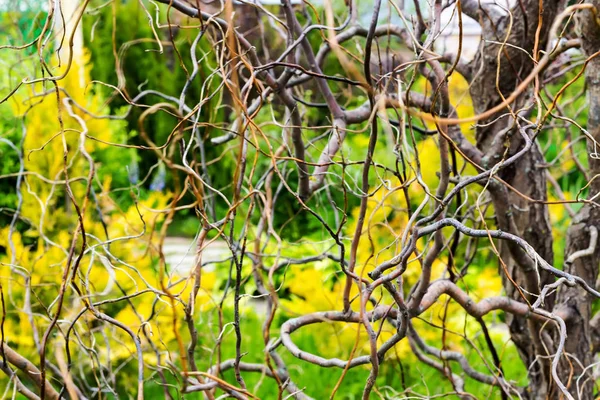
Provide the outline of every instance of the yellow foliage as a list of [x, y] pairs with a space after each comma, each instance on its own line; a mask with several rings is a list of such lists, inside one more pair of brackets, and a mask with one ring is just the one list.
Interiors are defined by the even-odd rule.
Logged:
[[[7, 318], [4, 327], [5, 339], [26, 356], [35, 358], [37, 351], [31, 342], [34, 329], [43, 334], [49, 324], [48, 314], [56, 313], [56, 302], [67, 266], [69, 279], [83, 293], [82, 297], [77, 296], [68, 284], [59, 324], [64, 331], [87, 304], [116, 297], [150, 288], [161, 288], [170, 282], [159, 282], [156, 226], [163, 221], [171, 194], [154, 192], [136, 199], [133, 206], [121, 211], [112, 198], [112, 177], [109, 173], [101, 179], [97, 172], [103, 167], [94, 155], [108, 147], [107, 143], [123, 141], [123, 122], [93, 117], [108, 112], [101, 96], [81, 87], [78, 65], [85, 64], [83, 82], [89, 82], [89, 65], [86, 58], [77, 60], [63, 79], [56, 81], [57, 87], [42, 83], [30, 85], [27, 90], [11, 98], [13, 112], [23, 117], [26, 134], [23, 145], [25, 175], [21, 189], [23, 201], [19, 217], [30, 224], [30, 229], [11, 232], [9, 227], [0, 228], [0, 246], [7, 249], [6, 254], [0, 256], [0, 279], [7, 301]], [[183, 309], [180, 302], [171, 303], [162, 299], [154, 306], [155, 294], [148, 292], [124, 301], [98, 308], [127, 326], [137, 334], [143, 329], [150, 335], [159, 331], [163, 344], [175, 340], [173, 324], [174, 314], [181, 320]], [[122, 360], [129, 357], [135, 351], [134, 342], [123, 330], [114, 330], [107, 336], [111, 346], [100, 346], [104, 353], [97, 355], [102, 362]], [[210, 304], [209, 293], [215, 282], [214, 273], [203, 272], [202, 287], [197, 300], [197, 309], [201, 310]], [[81, 253], [83, 243], [77, 212], [64, 185], [67, 177], [73, 198], [81, 211], [86, 236], [86, 245], [79, 264], [73, 260]], [[172, 277], [183, 280], [169, 290], [187, 301], [192, 286], [186, 277]], [[78, 319], [80, 329], [87, 331], [94, 319], [89, 310]], [[90, 194], [88, 185], [96, 185], [97, 207]], [[78, 238], [74, 245], [74, 259], [69, 262], [69, 254], [75, 234]], [[111, 147], [111, 154], [122, 154], [129, 150]], [[95, 182], [88, 182], [88, 176], [93, 167]], [[94, 161], [92, 166], [83, 153], [88, 152]], [[95, 340], [91, 334], [80, 339], [84, 341]], [[27, 284], [31, 287], [32, 296], [26, 296]], [[154, 313], [150, 324], [144, 322]], [[125, 169], [125, 165], [107, 166]], [[104, 224], [100, 221], [98, 208], [101, 212]], [[49, 343], [48, 350], [53, 351], [55, 347]], [[72, 274], [75, 264], [78, 272]], [[32, 315], [25, 312], [30, 307]]]

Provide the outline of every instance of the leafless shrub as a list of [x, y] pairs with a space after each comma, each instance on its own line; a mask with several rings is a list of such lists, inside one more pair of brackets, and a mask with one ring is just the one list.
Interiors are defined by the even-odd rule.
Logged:
[[[141, 3], [159, 39], [159, 28], [193, 29], [199, 33], [190, 53], [194, 67], [178, 99], [145, 87], [133, 99], [123, 92], [123, 71], [118, 71], [119, 82], [101, 82], [142, 112], [141, 119], [163, 110], [179, 120], [166, 144], [157, 144], [141, 132], [146, 145], [132, 147], [151, 152], [174, 174], [186, 174], [167, 210], [165, 227], [158, 230], [159, 278], [108, 297], [78, 275], [84, 255], [92, 254], [109, 266], [136, 274], [136, 266], [111, 253], [113, 244], [135, 238], [138, 233], [104, 240], [87, 233], [85, 212], [99, 202], [93, 191], [95, 161], [86, 149], [88, 121], [110, 117], [93, 114], [56, 84], [64, 77], [47, 64], [50, 41], [60, 39], [66, 1], [49, 1], [42, 31], [32, 43], [4, 45], [3, 51], [17, 52], [35, 48], [38, 70], [3, 92], [2, 103], [43, 81], [44, 91], [31, 90], [32, 98], [58, 95], [61, 112], [77, 120], [78, 148], [65, 148], [65, 152], [86, 159], [85, 177], [73, 177], [67, 155], [60, 175], [39, 177], [64, 190], [77, 225], [61, 266], [63, 278], [55, 299], [33, 313], [31, 274], [14, 259], [7, 265], [27, 283], [24, 301], [3, 290], [3, 308], [30, 322], [39, 358], [29, 359], [8, 346], [18, 332], [3, 332], [2, 367], [17, 391], [29, 399], [90, 398], [112, 389], [117, 366], [101, 367], [94, 383], [77, 369], [79, 358], [99, 357], [105, 343], [80, 337], [89, 329], [125, 332], [138, 368], [137, 399], [151, 370], [165, 386], [164, 397], [171, 397], [164, 371], [179, 377], [177, 390], [183, 393], [201, 392], [211, 400], [218, 388], [234, 398], [254, 398], [243, 377], [256, 372], [276, 381], [281, 397], [308, 398], [307, 389], [293, 382], [281, 354], [288, 352], [305, 362], [346, 371], [361, 365], [371, 366], [362, 397], [371, 398], [382, 363], [395, 362], [389, 351], [405, 340], [421, 362], [442, 372], [459, 398], [475, 398], [465, 387], [465, 379], [500, 388], [502, 397], [592, 399], [596, 385], [594, 356], [600, 342], [600, 318], [592, 313], [592, 302], [597, 296], [600, 210], [596, 201], [600, 188], [597, 142], [600, 137], [600, 40], [598, 0], [569, 5], [562, 1], [523, 0], [510, 4], [470, 0], [415, 2], [413, 15], [401, 2], [374, 0], [371, 21], [365, 24], [354, 1], [347, 1], [342, 15], [326, 0], [321, 14], [309, 2], [295, 5], [283, 0], [279, 9], [243, 1], [248, 12], [239, 14], [231, 1], [207, 6], [203, 1], [161, 0]], [[197, 304], [204, 269], [203, 252], [212, 240], [223, 240], [230, 250], [231, 274], [222, 298], [233, 298], [236, 357], [224, 361], [217, 357], [208, 371], [196, 367], [200, 314]], [[298, 315], [274, 327], [275, 317], [282, 314], [275, 274], [326, 258], [335, 264], [343, 282], [340, 309]], [[460, 306], [486, 337], [490, 358], [480, 353], [488, 370], [474, 369], [462, 352], [429, 345], [414, 324], [444, 295]], [[341, 360], [307, 352], [294, 343], [294, 333], [310, 325], [333, 321], [359, 327], [368, 333], [369, 352]], [[182, 279], [166, 267], [161, 245], [168, 225], [177, 210], [195, 208], [201, 222], [194, 268]], [[273, 217], [284, 193], [298, 211], [321, 223], [326, 251], [293, 259], [283, 255], [293, 245], [279, 238], [284, 225]], [[166, 348], [148, 328], [157, 314], [139, 315], [138, 332], [106, 311], [106, 304], [128, 303], [140, 296], [153, 304], [181, 308], [173, 316], [178, 346]], [[263, 332], [265, 363], [243, 362], [240, 301], [249, 278], [265, 303]], [[586, 182], [575, 199], [567, 200], [538, 140], [546, 129], [568, 134], [568, 148], [560, 156], [573, 158]], [[529, 384], [524, 388], [505, 378], [483, 316], [503, 311], [512, 339], [528, 372]], [[505, 296], [472, 299], [463, 283], [478, 250], [491, 247], [502, 277]], [[208, 39], [219, 63], [213, 74], [223, 79], [216, 92], [204, 91], [201, 99], [187, 97], [189, 85], [200, 85], [196, 45]], [[213, 187], [208, 167], [222, 159], [206, 160], [203, 155], [207, 146], [236, 154], [235, 179], [226, 187]], [[199, 135], [201, 107], [224, 94], [231, 123], [215, 127], [210, 138]], [[558, 204], [570, 214], [563, 265], [556, 264], [548, 206]], [[85, 1], [75, 10], [60, 51], [62, 62], [72, 68], [77, 38], [75, 27], [96, 7], [111, 7]], [[586, 78], [587, 126], [578, 125], [575, 115], [567, 115], [565, 92], [578, 76]], [[448, 82], [459, 74], [468, 84], [474, 115], [461, 117]], [[464, 58], [463, 22], [468, 17], [481, 27], [481, 40], [472, 60]], [[458, 32], [458, 51], [444, 52], [439, 45], [447, 32], [442, 14], [453, 13]], [[373, 220], [373, 209], [388, 207], [406, 216], [401, 227]], [[274, 110], [270, 124], [278, 126], [277, 134], [265, 133], [257, 119], [261, 110]], [[349, 135], [364, 137], [365, 148], [347, 155], [343, 149]], [[258, 29], [242, 35], [236, 27], [252, 14]], [[426, 182], [422, 167], [439, 163], [436, 180]], [[421, 150], [419, 137], [432, 136], [436, 153]], [[325, 59], [337, 63], [340, 72], [333, 77], [323, 72]], [[588, 162], [577, 159], [577, 142], [587, 142]], [[394, 20], [380, 23], [380, 11], [388, 5]], [[16, 192], [22, 192], [28, 178], [21, 168]], [[51, 246], [41, 223], [30, 221], [40, 232], [40, 240]], [[408, 269], [420, 271], [415, 282], [404, 280]], [[434, 265], [442, 261], [446, 271], [434, 279]], [[379, 340], [384, 325], [394, 330], [387, 340]], [[227, 381], [220, 373], [232, 368], [236, 381]], [[186, 292], [172, 289], [184, 279], [191, 289]], [[353, 218], [347, 204], [353, 200], [360, 205]], [[143, 103], [149, 94], [162, 98], [154, 104]], [[169, 20], [161, 21], [157, 9], [168, 10]], [[475, 138], [465, 136], [466, 123], [474, 128]], [[378, 238], [377, 224], [392, 233]], [[398, 396], [418, 396], [397, 386]], [[73, 178], [86, 183], [75, 194]], [[326, 126], [314, 124], [315, 108]], [[194, 197], [192, 205], [182, 202], [185, 192]], [[216, 204], [227, 205], [225, 213], [216, 212]], [[316, 52], [308, 39], [321, 41]], [[222, 342], [219, 336], [214, 343], [215, 355]], [[172, 35], [166, 44], [177, 49]], [[69, 307], [80, 311], [63, 316]]]

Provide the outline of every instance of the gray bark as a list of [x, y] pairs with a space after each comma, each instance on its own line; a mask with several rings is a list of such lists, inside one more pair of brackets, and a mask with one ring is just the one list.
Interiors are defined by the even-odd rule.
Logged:
[[[509, 28], [510, 19], [508, 15], [495, 15], [491, 12], [478, 12], [483, 31], [483, 36], [479, 51], [470, 67], [474, 76], [470, 92], [476, 113], [482, 113], [501, 103], [533, 69], [534, 64], [530, 57], [535, 47], [535, 35], [539, 19], [538, 0], [523, 1], [524, 14], [518, 2], [512, 11], [513, 19], [508, 38], [509, 47], [489, 42], [503, 42]], [[544, 159], [537, 145], [533, 145], [529, 152], [516, 163], [500, 172], [499, 176], [517, 191], [512, 190], [499, 183], [490, 187], [499, 229], [510, 232], [526, 239], [547, 262], [553, 263], [552, 237], [547, 205], [529, 202], [525, 197], [543, 201], [547, 199], [545, 169], [537, 167]], [[529, 385], [527, 395], [533, 398], [546, 398], [550, 385], [549, 362], [537, 357], [546, 354], [545, 347], [540, 338], [542, 326], [524, 318], [507, 314], [507, 322], [513, 340], [525, 365], [529, 368]], [[481, 122], [476, 131], [477, 145], [484, 153], [483, 167], [488, 168], [522, 148], [524, 141], [514, 125], [516, 120], [504, 110]], [[539, 278], [532, 266], [522, 262], [517, 250], [502, 243], [499, 248], [504, 287], [508, 296], [523, 302], [523, 291], [517, 288], [515, 284], [534, 294], [540, 293], [538, 288], [555, 280], [548, 272], [540, 271]], [[545, 49], [550, 27], [555, 17], [562, 7], [562, 2], [544, 1], [538, 49]], [[524, 104], [531, 103], [531, 92], [524, 92], [512, 107], [514, 111]], [[545, 303], [551, 310], [552, 298]], [[530, 302], [532, 296], [526, 296]]]
[[[592, 295], [576, 287], [564, 286], [558, 294], [556, 308], [567, 312], [571, 317], [567, 322], [567, 339], [564, 350], [581, 363], [573, 362], [564, 358], [561, 367], [562, 375], [568, 377], [571, 373], [573, 382], [579, 381], [579, 385], [572, 385], [571, 391], [576, 398], [593, 399], [594, 380], [591, 375], [591, 370], [584, 371], [582, 367], [593, 363], [593, 351], [591, 317]], [[578, 213], [572, 222], [567, 234], [567, 242], [565, 250], [565, 271], [581, 277], [590, 283], [596, 282], [600, 260], [600, 246], [590, 247], [594, 241], [593, 236], [597, 236], [597, 231], [600, 226], [600, 207], [593, 203], [587, 203]], [[588, 112], [587, 129], [596, 141], [600, 140], [600, 58], [596, 57], [589, 62], [585, 71], [588, 101]], [[600, 50], [600, 27], [592, 12], [587, 10], [580, 13], [578, 22], [583, 51], [587, 57]], [[592, 141], [588, 140], [589, 177], [592, 177], [600, 173], [600, 160], [590, 155], [597, 151]], [[597, 179], [592, 182], [587, 198], [591, 198], [600, 192], [600, 183]], [[589, 253], [578, 257], [576, 252], [589, 249]], [[600, 1], [595, 0], [591, 3], [599, 7]]]

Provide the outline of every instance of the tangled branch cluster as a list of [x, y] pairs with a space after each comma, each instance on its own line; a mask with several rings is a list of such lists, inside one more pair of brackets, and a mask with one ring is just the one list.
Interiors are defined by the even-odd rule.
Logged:
[[[596, 384], [594, 353], [600, 341], [600, 319], [593, 316], [592, 304], [598, 293], [598, 203], [600, 165], [596, 151], [600, 132], [599, 2], [566, 6], [563, 2], [523, 0], [511, 5], [473, 0], [414, 2], [412, 14], [401, 2], [374, 0], [370, 22], [360, 17], [355, 0], [342, 6], [325, 0], [321, 11], [308, 2], [296, 6], [285, 0], [275, 9], [252, 2], [223, 2], [214, 9], [193, 0], [160, 0], [141, 3], [160, 46], [176, 48], [173, 29], [194, 31], [190, 54], [176, 54], [191, 61], [186, 84], [177, 98], [148, 87], [131, 97], [117, 57], [118, 82], [95, 82], [83, 91], [102, 86], [129, 103], [125, 115], [101, 115], [90, 109], [60, 83], [77, 65], [74, 43], [77, 25], [109, 3], [92, 7], [89, 0], [78, 6], [69, 31], [59, 1], [49, 1], [44, 25], [33, 42], [1, 46], [2, 51], [20, 52], [33, 49], [37, 69], [3, 94], [2, 103], [17, 99], [31, 109], [47, 98], [57, 99], [57, 118], [71, 118], [78, 126], [62, 127], [50, 141], [62, 141], [61, 168], [55, 177], [27, 170], [23, 144], [33, 136], [24, 123], [20, 144], [0, 137], [19, 156], [20, 172], [0, 178], [14, 179], [19, 202], [7, 231], [9, 284], [2, 280], [2, 322], [13, 312], [29, 327], [37, 355], [29, 357], [10, 346], [18, 332], [2, 331], [2, 368], [14, 389], [29, 399], [96, 398], [99, 393], [115, 393], [115, 377], [126, 364], [137, 363], [137, 398], [142, 400], [149, 375], [158, 380], [167, 399], [178, 393], [200, 392], [209, 400], [221, 393], [239, 399], [255, 398], [243, 377], [255, 372], [275, 381], [281, 398], [309, 399], [310, 388], [301, 387], [293, 380], [283, 355], [290, 354], [305, 362], [342, 371], [338, 388], [348, 370], [364, 365], [370, 369], [361, 398], [371, 399], [383, 364], [398, 362], [391, 349], [406, 341], [417, 360], [441, 372], [459, 398], [475, 398], [464, 384], [468, 379], [497, 388], [503, 398], [592, 398]], [[159, 209], [141, 205], [131, 189], [141, 227], [110, 238], [90, 229], [93, 220], [105, 220], [106, 199], [99, 195], [98, 163], [90, 152], [91, 142], [152, 154], [177, 182], [170, 203]], [[35, 299], [44, 288], [35, 283], [38, 272], [21, 266], [14, 239], [22, 217], [23, 195], [34, 193], [36, 179], [62, 193], [72, 221], [68, 247], [52, 240], [44, 219], [24, 222], [37, 232], [38, 246], [62, 251], [61, 278], [50, 302]], [[477, 351], [486, 370], [475, 366], [462, 351], [430, 345], [416, 323], [446, 297], [481, 327], [487, 349]], [[307, 314], [282, 306], [288, 271], [325, 260], [334, 266], [341, 307]], [[178, 213], [193, 208], [200, 222], [193, 268], [186, 275], [167, 265], [162, 246], [168, 227]], [[334, 322], [354, 327], [358, 337], [346, 360], [302, 350], [294, 335], [312, 325]], [[529, 376], [527, 386], [506, 379], [484, 317], [501, 311]], [[248, 296], [263, 300], [264, 363], [244, 362], [243, 303]], [[494, 256], [504, 287], [504, 295], [474, 299], [466, 282], [483, 248]], [[212, 302], [219, 311], [218, 334], [210, 345], [199, 340], [203, 329], [211, 330], [199, 305], [203, 275], [219, 264], [227, 282]], [[89, 133], [93, 121], [123, 119], [138, 110], [141, 144], [113, 143]], [[305, 235], [318, 252], [298, 258], [290, 257], [288, 250], [301, 245], [282, 238], [288, 226], [301, 218], [318, 227], [316, 236]], [[122, 255], [121, 244], [142, 239], [158, 262], [154, 278], [148, 280], [135, 261]], [[558, 206], [569, 214], [563, 263], [555, 263], [549, 206]], [[566, 158], [575, 162], [576, 173], [585, 178], [575, 198], [563, 192], [553, 165]], [[144, 132], [145, 121], [160, 112], [177, 119], [165, 143], [157, 143]], [[582, 95], [564, 96], [581, 76], [586, 79], [588, 121], [584, 126], [565, 110]], [[482, 28], [481, 41], [472, 61], [463, 57], [463, 18], [471, 18]], [[118, 332], [130, 354], [120, 366], [103, 365], [110, 337]], [[443, 15], [452, 15], [459, 33], [457, 53], [442, 53], [438, 44], [446, 29]], [[555, 161], [548, 161], [540, 137], [559, 132], [568, 142]], [[450, 81], [466, 80], [474, 114], [464, 115], [459, 109], [464, 99], [453, 98]], [[204, 251], [218, 240], [226, 243], [229, 254], [222, 261], [204, 260]], [[90, 277], [93, 263], [100, 263], [110, 277], [112, 290], [104, 290]], [[235, 161], [233, 179], [222, 186], [214, 169], [227, 159]], [[174, 341], [168, 344], [151, 326], [167, 314]], [[223, 336], [233, 329], [236, 356], [221, 360]], [[204, 120], [207, 106], [227, 110], [224, 123]], [[49, 61], [56, 38], [63, 45], [60, 73]], [[210, 368], [199, 368], [199, 346], [211, 347]], [[130, 308], [137, 321], [124, 321], [115, 316], [113, 307]], [[249, 33], [235, 27], [251, 14], [257, 26]], [[53, 212], [52, 194], [37, 200], [44, 214]], [[218, 62], [206, 77], [200, 69], [209, 56]], [[225, 321], [222, 309], [229, 300], [233, 306], [233, 320]], [[136, 311], [139, 299], [153, 306], [149, 315]], [[422, 396], [410, 389], [397, 386], [397, 396]], [[360, 329], [366, 331], [367, 352], [360, 353]], [[93, 379], [79, 365], [98, 364]], [[16, 281], [24, 287], [24, 296], [12, 296]], [[131, 277], [134, 286], [115, 278], [119, 272]], [[277, 217], [282, 209], [292, 209], [289, 221]], [[200, 99], [187, 94], [192, 86], [200, 86]], [[165, 218], [162, 225], [149, 222], [148, 214]], [[339, 73], [327, 75], [326, 63], [337, 65]], [[77, 135], [76, 146], [67, 145], [67, 136]], [[200, 50], [202, 42], [210, 43], [210, 55]], [[381, 22], [384, 7], [394, 18]], [[170, 33], [170, 40], [160, 40], [161, 29]], [[40, 143], [36, 153], [44, 153], [48, 143]], [[436, 177], [425, 177], [433, 164]], [[233, 369], [233, 380], [222, 374]]]

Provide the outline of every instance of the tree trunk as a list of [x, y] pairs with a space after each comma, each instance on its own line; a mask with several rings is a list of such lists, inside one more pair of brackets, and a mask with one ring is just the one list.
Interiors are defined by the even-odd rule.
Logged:
[[[533, 69], [534, 64], [530, 57], [534, 53], [536, 32], [541, 17], [538, 50], [545, 49], [550, 26], [561, 7], [561, 2], [543, 1], [544, 9], [539, 13], [538, 0], [523, 1], [524, 14], [518, 4], [512, 11], [513, 16], [507, 46], [496, 44], [504, 41], [510, 22], [508, 14], [494, 16], [493, 12], [479, 12], [483, 35], [479, 51], [470, 66], [474, 76], [470, 91], [476, 114], [483, 113], [502, 102]], [[499, 182], [492, 182], [489, 187], [496, 214], [496, 219], [499, 229], [513, 233], [527, 240], [546, 261], [553, 263], [552, 237], [547, 205], [533, 202], [526, 199], [547, 200], [547, 194], [545, 170], [537, 166], [545, 160], [538, 147], [535, 143], [527, 153], [514, 164], [499, 172], [498, 176], [515, 190]], [[506, 314], [511, 336], [528, 371], [529, 377], [528, 392], [524, 395], [533, 398], [546, 398], [550, 384], [549, 361], [537, 356], [546, 355], [545, 344], [541, 342], [541, 326], [522, 317]], [[525, 141], [515, 124], [515, 117], [510, 115], [506, 109], [480, 122], [476, 132], [477, 146], [485, 155], [482, 162], [484, 168], [489, 168], [523, 148]], [[530, 294], [538, 294], [541, 286], [553, 282], [553, 276], [545, 271], [537, 272], [535, 266], [527, 263], [528, 257], [503, 243], [498, 243], [504, 287], [508, 296], [522, 302], [525, 296], [530, 303], [536, 300]], [[525, 104], [531, 104], [531, 92], [526, 92], [510, 107], [516, 112]], [[545, 304], [552, 310], [552, 298]], [[530, 111], [523, 111], [519, 114], [526, 117]]]
[[[567, 338], [565, 344], [565, 351], [569, 358], [563, 357], [560, 367], [560, 376], [567, 378], [572, 375], [570, 390], [574, 397], [584, 399], [593, 399], [594, 381], [590, 370], [585, 371], [583, 368], [593, 363], [592, 325], [590, 325], [593, 296], [578, 286], [562, 286], [557, 297], [556, 309], [569, 317], [567, 321]], [[565, 251], [565, 271], [578, 276], [593, 285], [597, 278], [600, 259], [600, 246], [594, 246], [600, 226], [600, 207], [595, 203], [587, 203], [577, 214], [568, 230]], [[588, 101], [588, 111], [587, 130], [596, 141], [600, 141], [600, 58], [596, 57], [589, 62], [585, 71]], [[579, 26], [584, 54], [588, 57], [600, 50], [600, 27], [592, 12], [587, 10], [579, 14]], [[594, 177], [600, 173], [600, 161], [593, 155], [599, 149], [588, 139], [589, 176]], [[588, 198], [592, 198], [600, 192], [600, 180], [594, 179], [590, 186]], [[598, 9], [600, 1], [595, 0], [591, 2]]]

